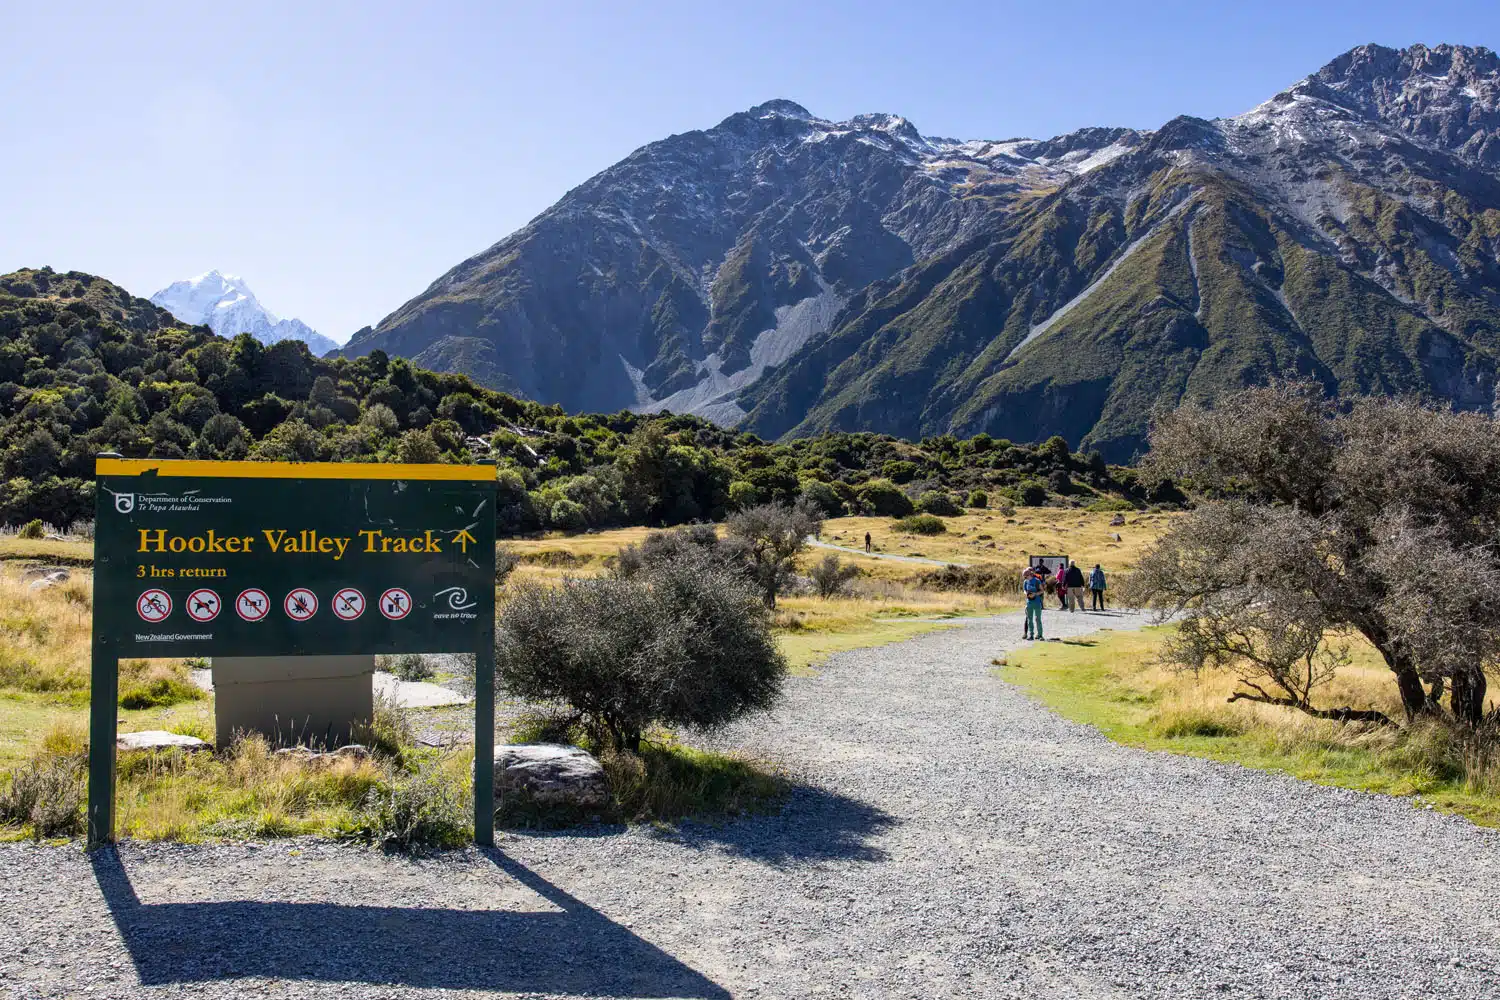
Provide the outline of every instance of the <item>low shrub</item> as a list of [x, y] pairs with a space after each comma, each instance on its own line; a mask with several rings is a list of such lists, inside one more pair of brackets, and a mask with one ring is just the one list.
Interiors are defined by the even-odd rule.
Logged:
[[1087, 511], [1100, 513], [1107, 512], [1133, 512], [1136, 508], [1130, 501], [1119, 498], [1101, 498], [1087, 504], [1083, 509]]
[[1159, 735], [1168, 738], [1201, 737], [1225, 737], [1242, 735], [1247, 728], [1243, 721], [1228, 714], [1194, 708], [1186, 708], [1164, 711], [1153, 718], [1152, 727]]
[[512, 547], [497, 544], [495, 548], [495, 583], [497, 587], [503, 586], [509, 577], [519, 565], [521, 561], [519, 554]]
[[434, 671], [425, 657], [420, 654], [408, 653], [387, 657], [384, 667], [401, 680], [410, 682], [427, 680], [434, 675]]
[[863, 509], [876, 516], [903, 517], [912, 513], [914, 509], [911, 499], [901, 489], [888, 479], [873, 479], [856, 488], [856, 496]]
[[341, 831], [343, 837], [361, 840], [387, 848], [407, 851], [424, 848], [448, 848], [461, 846], [472, 838], [471, 803], [472, 789], [439, 761], [430, 763], [413, 773], [399, 776], [392, 783], [370, 789], [361, 812]]
[[939, 591], [959, 591], [986, 595], [1019, 592], [1020, 572], [991, 565], [967, 566], [954, 566], [950, 565], [919, 573], [907, 580], [908, 584], [924, 590]]
[[944, 521], [938, 517], [926, 513], [908, 516], [900, 519], [892, 526], [894, 531], [908, 534], [933, 535], [944, 533], [947, 529]]
[[34, 839], [77, 836], [84, 830], [84, 806], [86, 791], [84, 777], [86, 757], [82, 749], [70, 741], [65, 752], [57, 753], [57, 742], [50, 733], [40, 754], [27, 763], [0, 775], [0, 823], [30, 825]]
[[842, 593], [850, 581], [861, 574], [859, 566], [843, 563], [838, 556], [830, 554], [825, 556], [809, 570], [809, 576], [819, 596], [826, 599], [832, 598]]
[[43, 523], [40, 519], [33, 519], [20, 527], [17, 533], [18, 537], [22, 539], [42, 539], [45, 535], [45, 529]]
[[968, 499], [968, 507], [978, 509], [984, 509], [988, 507], [988, 494], [982, 490], [975, 490], [970, 493]]
[[689, 554], [661, 565], [645, 568], [628, 578], [567, 579], [556, 589], [529, 582], [516, 587], [504, 607], [497, 635], [497, 676], [512, 695], [542, 702], [566, 703], [578, 712], [597, 744], [635, 750], [645, 729], [654, 724], [718, 727], [752, 711], [769, 708], [779, 697], [787, 665], [772, 636], [770, 611], [746, 583], [706, 556]]
[[184, 702], [202, 700], [207, 694], [189, 678], [186, 665], [180, 662], [134, 660], [122, 662], [120, 667], [118, 704], [125, 709], [141, 709], [170, 706]]

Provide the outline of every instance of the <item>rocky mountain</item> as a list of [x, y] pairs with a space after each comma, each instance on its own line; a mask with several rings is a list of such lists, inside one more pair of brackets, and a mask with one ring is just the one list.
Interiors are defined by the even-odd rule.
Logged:
[[262, 306], [243, 279], [213, 270], [194, 278], [175, 282], [151, 296], [151, 302], [168, 310], [180, 321], [192, 325], [205, 324], [222, 337], [232, 337], [247, 331], [266, 345], [290, 338], [304, 341], [313, 353], [320, 356], [339, 347], [335, 341], [313, 330], [298, 319], [280, 319]]
[[1118, 461], [1138, 451], [1154, 408], [1287, 374], [1321, 380], [1331, 393], [1414, 392], [1488, 410], [1500, 356], [1500, 64], [1490, 50], [1445, 45], [1397, 50], [1371, 45], [1354, 49], [1260, 106], [1230, 119], [1175, 118], [1154, 132], [1094, 128], [1045, 141], [963, 142], [922, 136], [906, 119], [879, 114], [830, 123], [785, 100], [762, 105], [707, 129], [652, 143], [579, 187], [525, 228], [457, 267], [346, 348], [356, 355], [378, 347], [572, 409], [663, 408], [696, 413], [773, 437], [865, 428], [910, 437], [950, 432], [1035, 441], [1056, 433]]

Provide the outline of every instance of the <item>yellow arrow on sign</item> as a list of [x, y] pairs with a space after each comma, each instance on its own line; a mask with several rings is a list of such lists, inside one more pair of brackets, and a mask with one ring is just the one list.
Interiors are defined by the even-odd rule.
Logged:
[[468, 532], [467, 529], [460, 529], [449, 542], [460, 545], [462, 551], [466, 554], [468, 544], [477, 542], [477, 539]]

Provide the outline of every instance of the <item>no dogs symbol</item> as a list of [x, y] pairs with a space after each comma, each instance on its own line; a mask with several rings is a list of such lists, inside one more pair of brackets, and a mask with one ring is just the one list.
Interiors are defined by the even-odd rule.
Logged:
[[207, 588], [196, 590], [188, 596], [186, 608], [188, 615], [194, 620], [201, 623], [211, 622], [219, 614], [222, 605], [218, 594], [212, 590]]
[[355, 588], [345, 588], [338, 591], [334, 596], [332, 602], [332, 608], [335, 615], [342, 620], [351, 621], [358, 619], [365, 609], [365, 600], [363, 594]]
[[313, 617], [318, 607], [317, 597], [309, 590], [305, 588], [297, 588], [288, 593], [284, 601], [284, 610], [289, 617], [296, 621], [306, 621]]
[[140, 617], [150, 623], [158, 623], [167, 618], [172, 608], [172, 601], [170, 597], [165, 591], [158, 589], [149, 589], [140, 595], [137, 602], [137, 610]]

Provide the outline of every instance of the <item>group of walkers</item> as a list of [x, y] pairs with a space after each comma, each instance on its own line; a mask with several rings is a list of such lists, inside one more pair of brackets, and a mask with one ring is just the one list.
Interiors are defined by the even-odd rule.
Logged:
[[1105, 601], [1106, 579], [1101, 566], [1097, 563], [1087, 577], [1074, 561], [1063, 561], [1058, 564], [1055, 574], [1050, 574], [1044, 565], [1029, 566], [1023, 573], [1021, 587], [1026, 599], [1026, 609], [1023, 635], [1025, 639], [1043, 640], [1042, 612], [1047, 594], [1052, 594], [1059, 599], [1059, 609], [1074, 612], [1084, 610], [1084, 590], [1088, 591], [1091, 597], [1091, 611], [1106, 611]]

